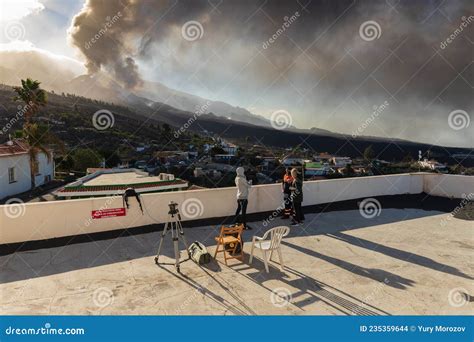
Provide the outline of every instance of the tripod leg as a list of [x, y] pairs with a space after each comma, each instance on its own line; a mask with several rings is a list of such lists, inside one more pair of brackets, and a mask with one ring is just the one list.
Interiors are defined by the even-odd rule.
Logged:
[[155, 262], [156, 264], [160, 263], [158, 261], [160, 255], [163, 242], [163, 241], [168, 229], [168, 221], [165, 225], [165, 226], [161, 235], [161, 237], [158, 249], [157, 254], [155, 258]]
[[180, 221], [178, 221], [177, 223], [179, 230], [178, 228], [179, 237], [180, 237], [182, 241], [185, 246], [189, 258], [191, 257], [190, 254], [189, 250], [189, 246], [186, 239], [182, 225]]
[[175, 265], [177, 272], [180, 272], [180, 260], [179, 241], [179, 230], [178, 223], [176, 222], [174, 222], [174, 226], [172, 222], [172, 236], [174, 248], [175, 260]]

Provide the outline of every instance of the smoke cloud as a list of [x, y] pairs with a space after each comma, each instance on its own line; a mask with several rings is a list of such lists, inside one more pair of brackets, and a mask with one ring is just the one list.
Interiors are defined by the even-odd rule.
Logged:
[[[148, 79], [156, 79], [181, 90], [247, 107], [268, 116], [273, 110], [284, 109], [293, 114], [293, 123], [300, 127], [316, 126], [346, 133], [353, 131], [370, 115], [373, 107], [388, 101], [390, 109], [380, 115], [364, 134], [395, 137], [468, 146], [473, 146], [473, 123], [465, 130], [449, 131], [447, 115], [454, 110], [461, 109], [473, 116], [472, 86], [474, 82], [472, 56], [474, 6], [471, 1], [403, 1], [399, 2], [327, 0], [302, 2], [276, 1], [170, 1], [166, 0], [150, 1], [127, 0], [117, 1], [88, 0], [74, 19], [69, 32], [71, 41], [85, 57], [88, 70], [92, 73], [104, 69], [115, 75], [116, 79], [129, 88], [139, 88], [144, 85], [143, 74]], [[202, 29], [197, 38], [183, 36], [185, 26], [189, 21], [198, 22]], [[440, 132], [435, 139], [432, 132]]]

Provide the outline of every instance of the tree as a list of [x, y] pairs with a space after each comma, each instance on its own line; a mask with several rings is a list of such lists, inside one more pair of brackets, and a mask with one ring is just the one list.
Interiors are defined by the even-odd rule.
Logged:
[[109, 150], [102, 150], [101, 149], [100, 154], [105, 160], [105, 167], [110, 168], [117, 167], [121, 162], [121, 160], [118, 154], [113, 151]]
[[402, 160], [402, 162], [407, 163], [412, 163], [414, 160], [410, 153], [408, 153]]
[[364, 151], [363, 155], [365, 160], [368, 161], [370, 161], [375, 157], [375, 153], [373, 149], [372, 145], [369, 145]]
[[45, 91], [39, 87], [41, 82], [28, 78], [25, 80], [21, 80], [22, 86], [13, 87], [17, 95], [14, 98], [15, 101], [21, 101], [25, 103], [25, 111], [24, 115], [26, 124], [30, 123], [32, 118], [39, 110], [39, 109], [47, 104], [47, 96]]
[[99, 167], [101, 160], [98, 154], [93, 151], [89, 149], [80, 149], [76, 150], [73, 156], [74, 166], [75, 171], [85, 172], [87, 168], [94, 167]]
[[37, 159], [40, 152], [46, 153], [46, 155], [49, 162], [51, 159], [51, 152], [45, 147], [49, 140], [53, 140], [52, 136], [48, 133], [48, 129], [32, 123], [32, 118], [39, 110], [39, 109], [47, 104], [47, 96], [45, 91], [40, 88], [40, 82], [29, 78], [25, 80], [21, 80], [21, 86], [14, 87], [14, 91], [18, 94], [14, 97], [14, 101], [21, 101], [25, 103], [24, 112], [25, 121], [23, 127], [23, 136], [28, 144], [29, 145], [28, 149], [30, 169], [31, 190], [32, 190], [36, 187], [35, 182], [35, 177], [38, 171], [38, 166]]
[[344, 171], [344, 173], [346, 176], [350, 176], [354, 175], [354, 169], [353, 169], [351, 164], [346, 164]]
[[223, 154], [227, 153], [222, 149], [223, 148], [219, 146], [215, 146], [211, 148], [209, 152], [212, 157], [216, 155], [217, 154]]

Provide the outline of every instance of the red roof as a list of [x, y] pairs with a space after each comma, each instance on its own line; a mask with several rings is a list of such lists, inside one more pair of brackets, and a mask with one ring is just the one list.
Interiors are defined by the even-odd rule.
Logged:
[[0, 157], [4, 156], [8, 156], [28, 153], [28, 146], [24, 140], [20, 139], [15, 139], [4, 144], [0, 144]]

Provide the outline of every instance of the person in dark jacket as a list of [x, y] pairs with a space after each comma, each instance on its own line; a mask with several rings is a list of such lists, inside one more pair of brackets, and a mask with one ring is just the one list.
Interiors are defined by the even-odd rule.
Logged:
[[304, 216], [302, 210], [303, 195], [302, 180], [299, 176], [297, 169], [293, 168], [291, 171], [291, 175], [293, 178], [293, 182], [290, 188], [291, 192], [291, 199], [293, 204], [294, 214], [292, 224], [293, 226], [297, 226], [301, 224], [304, 220]]
[[291, 176], [291, 172], [289, 168], [287, 168], [284, 176], [282, 182], [282, 188], [284, 203], [284, 209], [283, 213], [282, 218], [287, 219], [291, 216], [292, 216], [292, 207], [293, 207], [291, 199], [291, 192], [290, 188], [292, 185], [293, 181], [293, 177]]

